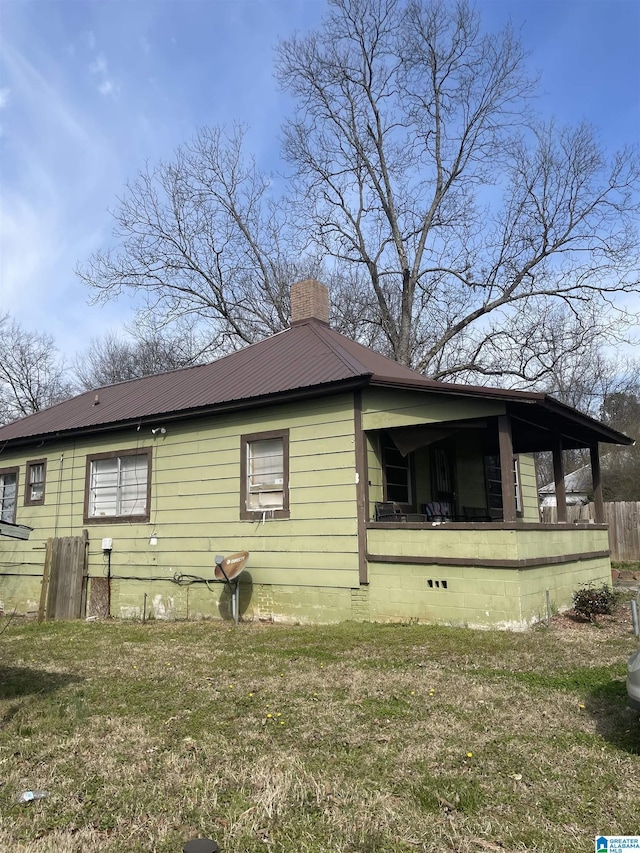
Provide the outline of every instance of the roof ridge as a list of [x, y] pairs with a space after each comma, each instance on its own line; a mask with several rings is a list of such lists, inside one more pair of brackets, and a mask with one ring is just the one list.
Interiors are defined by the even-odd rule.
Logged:
[[373, 375], [373, 371], [363, 362], [358, 359], [353, 357], [348, 353], [340, 342], [333, 339], [333, 334], [342, 337], [339, 333], [320, 321], [314, 322], [311, 319], [308, 323], [310, 329], [322, 342], [330, 348], [332, 352], [349, 370], [354, 371], [355, 375]]

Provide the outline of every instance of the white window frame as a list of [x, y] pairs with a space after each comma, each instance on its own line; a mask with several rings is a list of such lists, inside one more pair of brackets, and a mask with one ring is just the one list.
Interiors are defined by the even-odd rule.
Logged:
[[[95, 454], [87, 457], [84, 519], [85, 523], [148, 521], [150, 512], [151, 456], [151, 448], [138, 449]], [[146, 463], [139, 467], [134, 461], [133, 466], [128, 460], [139, 460], [144, 459]], [[100, 511], [100, 503], [107, 507], [107, 511]], [[130, 510], [125, 508], [126, 502], [132, 503]], [[133, 481], [127, 482], [133, 472]], [[144, 468], [144, 477], [139, 473]], [[102, 493], [103, 501], [98, 500]], [[108, 494], [106, 502], [103, 497]]]
[[[244, 519], [289, 517], [289, 430], [275, 430], [266, 432], [241, 436], [241, 472], [240, 517]], [[271, 471], [258, 463], [260, 459], [265, 459], [281, 457]]]
[[[19, 477], [19, 467], [12, 467], [0, 470], [0, 520], [9, 523], [16, 523], [17, 502]], [[9, 491], [13, 485], [13, 494]], [[12, 477], [14, 482], [8, 482]]]
[[520, 473], [519, 458], [517, 455], [513, 457], [513, 471], [514, 481], [515, 497], [516, 511], [518, 514], [522, 514], [523, 510], [522, 491], [521, 490]]
[[[46, 459], [28, 460], [26, 466], [26, 475], [24, 501], [25, 506], [40, 505], [44, 504], [45, 496], [47, 461]], [[34, 479], [35, 473], [41, 471], [41, 479]], [[34, 496], [36, 487], [40, 489], [39, 497]]]

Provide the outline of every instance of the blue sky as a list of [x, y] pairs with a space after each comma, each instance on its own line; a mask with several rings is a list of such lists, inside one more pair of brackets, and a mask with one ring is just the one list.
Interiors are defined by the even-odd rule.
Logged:
[[[8, 311], [27, 328], [51, 333], [62, 351], [70, 357], [103, 331], [120, 328], [133, 313], [127, 298], [105, 307], [88, 306], [88, 292], [72, 271], [94, 251], [109, 245], [112, 222], [107, 210], [146, 162], [167, 158], [201, 126], [243, 121], [250, 126], [249, 147], [264, 168], [279, 168], [278, 133], [288, 105], [273, 79], [273, 46], [279, 38], [317, 26], [326, 8], [323, 0], [0, 0], [0, 312]], [[531, 55], [530, 66], [541, 73], [540, 110], [564, 123], [587, 119], [599, 128], [604, 146], [610, 150], [640, 139], [640, 1], [633, 0], [477, 0], [487, 28], [499, 27], [510, 17]]]

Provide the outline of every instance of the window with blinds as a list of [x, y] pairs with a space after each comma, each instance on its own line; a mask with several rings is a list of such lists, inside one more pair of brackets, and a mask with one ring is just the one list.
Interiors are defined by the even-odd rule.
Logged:
[[44, 503], [45, 489], [46, 465], [46, 460], [42, 459], [27, 462], [27, 472], [25, 492], [25, 505], [38, 505]]
[[266, 517], [287, 517], [289, 512], [288, 477], [288, 431], [271, 431], [267, 433], [243, 436], [241, 443], [242, 462], [241, 509], [241, 517], [253, 518], [260, 514]]
[[18, 474], [18, 468], [0, 470], [0, 520], [10, 523], [15, 523], [16, 519], [17, 490]]
[[88, 458], [86, 511], [85, 518], [89, 520], [148, 520], [149, 512], [150, 472], [150, 451], [146, 450], [142, 452], [137, 451], [98, 455]]
[[284, 485], [284, 455], [283, 440], [279, 438], [253, 441], [247, 444], [248, 458], [247, 509], [258, 510], [263, 508], [276, 509], [283, 509]]

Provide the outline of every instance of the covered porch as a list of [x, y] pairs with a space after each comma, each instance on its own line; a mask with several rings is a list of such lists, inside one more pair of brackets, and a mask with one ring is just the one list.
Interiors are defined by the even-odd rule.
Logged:
[[563, 450], [580, 448], [589, 450], [597, 523], [604, 523], [603, 500], [598, 436], [579, 426], [560, 421], [541, 423], [540, 412], [533, 410], [519, 416], [510, 411], [493, 417], [468, 418], [375, 430], [367, 432], [369, 472], [368, 481], [369, 519], [378, 522], [448, 522], [457, 523], [539, 521], [538, 500], [534, 453], [550, 450], [553, 458], [554, 479], [558, 501], [558, 523], [566, 523], [567, 515]]
[[[494, 399], [489, 391], [483, 401], [452, 396], [437, 405], [401, 394], [386, 423], [380, 407], [368, 420], [365, 414], [365, 457], [366, 553], [361, 568], [361, 581], [370, 585], [369, 593], [377, 618], [392, 619], [397, 612], [411, 618], [460, 623], [524, 626], [544, 617], [547, 606], [559, 609], [570, 606], [572, 594], [581, 584], [610, 582], [609, 542], [604, 515], [598, 443], [629, 443], [630, 439], [541, 394]], [[567, 524], [563, 450], [586, 447], [592, 466], [596, 523]], [[558, 497], [558, 524], [543, 524], [540, 519], [534, 453], [551, 451]], [[388, 590], [375, 605], [377, 588]]]

